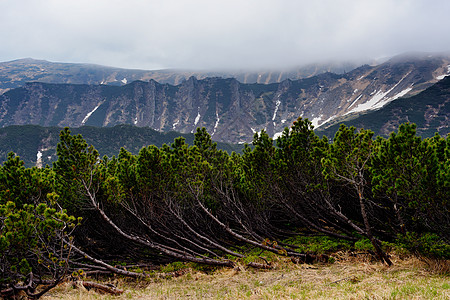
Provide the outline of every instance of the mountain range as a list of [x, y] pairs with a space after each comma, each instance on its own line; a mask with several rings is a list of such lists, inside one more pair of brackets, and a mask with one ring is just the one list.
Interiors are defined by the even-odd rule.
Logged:
[[[287, 79], [295, 80], [314, 76], [326, 72], [330, 72], [340, 74], [344, 73], [357, 67], [362, 64], [351, 62], [335, 62], [305, 65], [300, 67], [283, 70], [235, 71], [196, 71], [167, 69], [159, 70], [143, 70], [116, 68], [92, 64], [70, 63], [60, 63], [28, 58], [5, 62], [0, 62], [0, 93], [3, 93], [11, 89], [23, 86], [27, 82], [60, 83], [83, 84], [100, 84], [121, 86], [136, 80], [145, 81], [154, 80], [162, 84], [167, 83], [173, 85], [177, 85], [192, 77], [201, 80], [209, 77], [236, 78], [239, 82], [246, 83], [260, 83], [267, 84], [280, 82]], [[376, 63], [372, 59], [369, 63]]]
[[[9, 90], [0, 96], [0, 126], [33, 124], [42, 126], [79, 127], [86, 125], [101, 127], [111, 127], [121, 124], [128, 124], [140, 127], [148, 127], [161, 132], [176, 131], [183, 133], [192, 133], [198, 127], [205, 127], [215, 140], [228, 143], [242, 143], [251, 141], [255, 132], [266, 130], [271, 136], [275, 137], [299, 117], [310, 119], [315, 127], [319, 128], [342, 118], [354, 117], [383, 107], [392, 101], [418, 94], [430, 87], [450, 73], [450, 56], [445, 54], [415, 54], [395, 57], [381, 64], [373, 66], [365, 65], [341, 74], [326, 72], [311, 77], [294, 80], [287, 79], [277, 83], [264, 84], [258, 83], [243, 83], [234, 78], [210, 77], [201, 80], [193, 76], [177, 85], [158, 82], [152, 79], [148, 81], [135, 81], [122, 85], [55, 83], [32, 82]], [[79, 78], [91, 78], [78, 68]], [[17, 78], [25, 78], [22, 72], [17, 72]], [[68, 65], [68, 69], [81, 67]], [[448, 115], [448, 110], [440, 112]], [[102, 70], [107, 67], [98, 67]]]

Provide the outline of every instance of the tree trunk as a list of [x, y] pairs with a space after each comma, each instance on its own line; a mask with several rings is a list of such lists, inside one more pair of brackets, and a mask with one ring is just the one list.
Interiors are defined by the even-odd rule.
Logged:
[[361, 191], [358, 189], [359, 202], [360, 202], [361, 215], [362, 215], [366, 231], [366, 234], [369, 239], [374, 247], [379, 258], [382, 262], [385, 261], [391, 267], [392, 263], [385, 253], [382, 251], [379, 240], [374, 237], [372, 233], [372, 229], [370, 225], [366, 210], [363, 196]]

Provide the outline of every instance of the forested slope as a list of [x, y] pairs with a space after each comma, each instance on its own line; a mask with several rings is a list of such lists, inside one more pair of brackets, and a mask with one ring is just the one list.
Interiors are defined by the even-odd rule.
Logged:
[[[112, 127], [99, 127], [85, 126], [71, 129], [74, 134], [81, 134], [88, 144], [92, 145], [99, 151], [99, 155], [111, 157], [118, 154], [122, 147], [136, 155], [142, 147], [149, 145], [155, 145], [159, 147], [163, 145], [172, 143], [175, 138], [180, 137], [185, 138], [187, 144], [192, 145], [194, 138], [194, 134], [183, 134], [178, 132], [172, 131], [165, 133], [156, 131], [147, 127], [137, 127], [130, 125], [119, 125]], [[0, 160], [5, 160], [9, 152], [13, 152], [21, 158], [27, 167], [51, 165], [57, 159], [56, 150], [56, 146], [59, 141], [59, 132], [63, 129], [58, 127], [43, 127], [35, 125], [17, 125], [0, 128]], [[218, 142], [218, 147], [230, 153], [233, 151], [240, 152], [243, 146], [223, 143]]]

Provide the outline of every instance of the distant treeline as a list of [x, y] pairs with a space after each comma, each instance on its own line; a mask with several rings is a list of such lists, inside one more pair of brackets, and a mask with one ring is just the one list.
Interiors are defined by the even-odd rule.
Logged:
[[50, 168], [25, 168], [19, 157], [11, 153], [0, 169], [0, 267], [5, 274], [0, 283], [0, 290], [13, 290], [12, 285], [22, 283], [22, 288], [32, 294], [26, 285], [55, 284], [70, 272], [76, 277], [82, 272], [109, 272], [138, 277], [146, 274], [105, 262], [113, 260], [134, 263], [158, 263], [176, 260], [219, 266], [233, 267], [238, 259], [250, 267], [269, 268], [271, 263], [250, 255], [247, 249], [255, 248], [307, 262], [315, 259], [314, 253], [302, 253], [298, 247], [287, 242], [288, 237], [320, 235], [352, 243], [366, 243], [377, 258], [390, 266], [389, 248], [400, 246], [422, 255], [450, 259], [450, 219], [449, 210], [450, 188], [450, 137], [435, 136], [425, 139], [417, 136], [415, 124], [403, 124], [389, 138], [373, 137], [373, 132], [341, 125], [331, 144], [326, 138], [320, 139], [313, 131], [311, 122], [300, 118], [275, 142], [263, 131], [255, 135], [251, 147], [246, 145], [240, 155], [219, 150], [205, 129], [198, 129], [191, 147], [180, 137], [170, 145], [143, 147], [137, 155], [123, 149], [114, 157], [103, 157], [79, 135], [72, 135], [68, 128], [61, 131], [57, 151], [58, 159]]
[[[148, 145], [155, 145], [159, 147], [165, 143], [168, 144], [172, 143], [174, 139], [180, 136], [184, 138], [188, 144], [192, 145], [194, 138], [194, 133], [188, 133], [185, 134], [173, 131], [167, 132], [160, 132], [148, 127], [140, 127], [125, 124], [112, 127], [101, 127], [85, 126], [71, 129], [73, 134], [81, 134], [88, 144], [93, 145], [100, 154], [102, 156], [106, 155], [110, 157], [117, 154], [122, 147], [136, 155], [142, 147]], [[0, 161], [5, 160], [9, 152], [15, 152], [24, 162], [26, 167], [36, 166], [38, 164], [43, 166], [47, 165], [51, 166], [53, 162], [57, 160], [56, 151], [56, 146], [59, 141], [59, 132], [64, 128], [58, 127], [44, 127], [37, 125], [14, 125], [0, 128]], [[218, 148], [225, 150], [229, 153], [233, 151], [238, 152], [242, 149], [242, 145], [236, 145], [218, 142]], [[38, 151], [41, 153], [41, 161], [37, 163]]]

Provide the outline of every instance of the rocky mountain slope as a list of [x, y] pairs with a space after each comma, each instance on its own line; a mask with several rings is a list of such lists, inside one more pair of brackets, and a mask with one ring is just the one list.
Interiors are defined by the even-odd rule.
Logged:
[[408, 98], [401, 98], [388, 104], [378, 110], [367, 112], [357, 115], [354, 114], [339, 118], [327, 126], [323, 126], [316, 131], [319, 135], [325, 135], [332, 138], [338, 129], [341, 123], [358, 128], [371, 129], [375, 134], [387, 137], [390, 133], [397, 130], [400, 124], [408, 122], [417, 124], [417, 133], [423, 137], [432, 137], [436, 132], [445, 138], [450, 132], [450, 75], [438, 82], [421, 93]]
[[280, 82], [287, 79], [295, 80], [310, 77], [327, 72], [339, 73], [340, 74], [353, 69], [360, 65], [356, 63], [348, 62], [313, 64], [287, 70], [234, 71], [222, 72], [203, 71], [171, 70], [152, 70], [154, 71], [143, 70], [123, 69], [90, 64], [58, 63], [41, 60], [36, 60], [28, 58], [5, 62], [0, 62], [0, 94], [5, 92], [13, 88], [21, 87], [27, 82], [61, 83], [82, 84], [89, 84], [124, 85], [133, 81], [139, 80], [144, 81], [154, 80], [160, 83], [168, 83], [173, 85], [177, 85], [190, 78], [203, 79], [210, 77], [235, 78], [242, 83], [260, 83], [267, 84]]
[[159, 131], [175, 130], [184, 133], [193, 132], [196, 127], [206, 127], [215, 140], [231, 143], [251, 142], [254, 133], [264, 129], [274, 137], [299, 117], [309, 118], [316, 127], [340, 117], [379, 108], [394, 100], [419, 93], [450, 73], [450, 58], [446, 55], [398, 56], [378, 66], [363, 66], [343, 74], [326, 73], [308, 78], [296, 80], [285, 80], [279, 83], [267, 84], [244, 84], [235, 79], [211, 78], [200, 80], [192, 77], [178, 85], [161, 84], [153, 80], [148, 82], [138, 81], [122, 86], [59, 84], [30, 83], [20, 88], [13, 89], [0, 96], [0, 126], [23, 124], [34, 124], [44, 126], [65, 126], [76, 127], [87, 125], [109, 127], [120, 124], [130, 124], [142, 127], [149, 127]]

